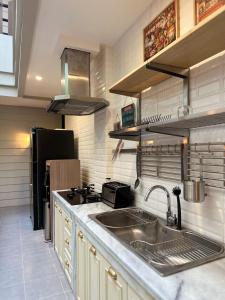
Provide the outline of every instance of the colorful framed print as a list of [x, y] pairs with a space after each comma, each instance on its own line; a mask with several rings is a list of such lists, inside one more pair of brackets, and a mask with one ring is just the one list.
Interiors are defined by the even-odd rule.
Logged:
[[171, 43], [176, 40], [179, 35], [179, 4], [178, 0], [175, 0], [164, 9], [150, 24], [145, 27], [143, 31], [144, 39], [144, 62], [150, 58], [163, 49]]
[[196, 24], [197, 24], [206, 18], [220, 8], [225, 5], [225, 0], [195, 0], [195, 18]]

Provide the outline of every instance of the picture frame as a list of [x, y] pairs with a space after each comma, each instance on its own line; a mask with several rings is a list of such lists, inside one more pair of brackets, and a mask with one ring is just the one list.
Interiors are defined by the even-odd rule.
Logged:
[[179, 23], [179, 0], [173, 0], [160, 14], [143, 29], [144, 49], [144, 62], [156, 54], [178, 38], [180, 33]]
[[195, 12], [195, 23], [196, 25], [219, 9], [225, 5], [225, 0], [195, 0], [194, 8]]
[[123, 129], [125, 127], [127, 127], [134, 126], [135, 124], [135, 104], [133, 103], [131, 104], [130, 104], [126, 106], [121, 108], [122, 124]]

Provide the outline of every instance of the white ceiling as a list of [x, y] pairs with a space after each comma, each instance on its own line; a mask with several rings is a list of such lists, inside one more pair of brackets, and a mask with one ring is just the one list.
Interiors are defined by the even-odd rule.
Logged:
[[[40, 0], [40, 4], [34, 34], [31, 53], [24, 94], [29, 96], [50, 97], [60, 93], [60, 55], [64, 47], [78, 47], [89, 48], [95, 52], [100, 44], [113, 45], [125, 32], [145, 10], [152, 0], [57, 0]], [[35, 78], [37, 75], [42, 76], [43, 80], [38, 82]]]

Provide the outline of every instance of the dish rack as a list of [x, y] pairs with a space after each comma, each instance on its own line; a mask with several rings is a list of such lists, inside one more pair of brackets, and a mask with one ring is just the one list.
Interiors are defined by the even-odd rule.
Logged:
[[147, 242], [138, 240], [130, 242], [131, 247], [139, 253], [143, 258], [151, 263], [156, 264], [159, 266], [178, 266], [195, 263], [195, 262], [200, 260], [204, 262], [204, 260], [208, 259], [223, 252], [223, 249], [216, 244], [212, 242], [207, 239], [198, 238], [198, 236], [192, 236], [192, 234], [186, 231], [181, 238], [173, 240], [163, 242], [155, 244], [151, 244]]

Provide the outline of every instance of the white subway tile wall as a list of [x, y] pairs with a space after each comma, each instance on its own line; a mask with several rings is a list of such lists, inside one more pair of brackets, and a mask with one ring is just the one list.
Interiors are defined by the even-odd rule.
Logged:
[[[108, 91], [111, 84], [119, 79], [143, 62], [143, 41], [142, 30], [171, 0], [158, 0], [152, 2], [149, 8], [112, 48], [103, 47], [98, 56], [92, 59], [93, 95], [106, 97], [110, 104], [109, 108], [92, 116], [79, 118], [73, 117], [66, 118], [66, 126], [73, 129], [79, 138], [79, 156], [81, 163], [83, 180], [96, 183], [96, 189], [100, 191], [101, 185], [107, 176], [134, 186], [136, 173], [135, 166], [135, 155], [129, 154], [120, 154], [116, 160], [112, 162], [112, 151], [116, 147], [118, 140], [109, 139], [108, 133], [112, 128], [121, 107], [133, 100], [129, 98], [111, 94]], [[192, 112], [202, 112], [225, 106], [225, 55], [222, 54], [191, 70], [190, 91]], [[225, 211], [224, 203], [225, 199], [225, 191], [221, 189], [207, 188], [207, 196], [205, 202], [201, 204], [194, 204], [182, 201], [182, 212], [183, 224], [189, 228], [211, 237], [217, 240], [225, 242], [225, 221], [224, 217]], [[178, 106], [183, 102], [182, 80], [172, 78], [150, 89], [143, 97], [142, 114], [148, 116], [160, 113], [176, 115]], [[144, 196], [148, 189], [155, 184], [161, 184], [168, 188], [171, 193], [175, 185], [183, 187], [181, 183], [143, 176], [139, 187], [135, 193], [136, 204], [162, 217], [166, 217], [166, 199], [164, 194], [160, 191], [153, 192], [148, 202], [144, 202]], [[225, 125], [206, 128], [191, 130], [191, 142], [225, 142]], [[193, 0], [188, 1], [180, 0], [181, 35], [190, 30], [194, 23], [193, 14]], [[133, 147], [137, 143], [124, 141], [124, 147]], [[176, 199], [172, 197], [173, 212], [176, 212]], [[173, 138], [167, 138], [167, 142], [173, 143]]]

